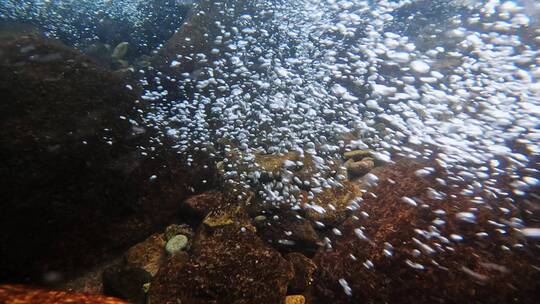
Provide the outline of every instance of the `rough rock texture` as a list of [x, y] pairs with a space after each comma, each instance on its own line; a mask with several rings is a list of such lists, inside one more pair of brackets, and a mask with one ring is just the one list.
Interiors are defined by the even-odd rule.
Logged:
[[270, 245], [280, 251], [284, 252], [299, 251], [313, 254], [317, 249], [320, 242], [320, 237], [312, 226], [310, 221], [299, 216], [297, 212], [291, 211], [276, 212], [268, 213], [265, 220], [254, 221], [254, 224], [257, 229], [257, 234]]
[[64, 278], [83, 272], [86, 268], [102, 261], [104, 256], [123, 250], [169, 223], [178, 216], [179, 204], [190, 186], [197, 188], [197, 180], [206, 178], [207, 172], [195, 170], [187, 173], [180, 165], [176, 155], [159, 145], [146, 158], [141, 152], [153, 145], [150, 132], [130, 122], [134, 117], [136, 93], [127, 89], [122, 81], [108, 71], [99, 67], [85, 56], [59, 43], [33, 35], [0, 33], [0, 129], [0, 193], [2, 208], [0, 215], [0, 230], [8, 233], [0, 233], [0, 281], [7, 280], [14, 282], [28, 281], [39, 283], [51, 270]]
[[130, 268], [139, 268], [144, 270], [152, 276], [156, 274], [160, 267], [164, 262], [166, 258], [166, 254], [164, 249], [166, 242], [163, 234], [154, 234], [142, 242], [132, 247], [125, 253], [124, 258], [126, 266]]
[[182, 234], [187, 236], [187, 237], [191, 239], [192, 238], [194, 234], [193, 230], [189, 225], [185, 224], [173, 224], [168, 226], [165, 230], [164, 234], [165, 238], [167, 241], [169, 240], [176, 235]]
[[[485, 303], [532, 303], [540, 287], [540, 272], [531, 265], [538, 265], [538, 249], [533, 246], [518, 246], [525, 241], [519, 233], [508, 225], [508, 219], [519, 212], [518, 206], [506, 201], [488, 199], [485, 204], [473, 203], [470, 198], [459, 194], [459, 189], [449, 189], [431, 182], [439, 173], [421, 179], [414, 174], [422, 165], [399, 160], [396, 165], [388, 166], [378, 173], [379, 184], [373, 191], [378, 197], [366, 196], [355, 217], [351, 217], [338, 228], [343, 235], [331, 237], [333, 250], [321, 250], [314, 259], [318, 267], [318, 274], [314, 284], [315, 303], [361, 303], [367, 299], [374, 303], [462, 303], [466, 302]], [[460, 219], [460, 212], [471, 211], [476, 215], [475, 224]], [[402, 201], [404, 196], [421, 200], [417, 207]], [[428, 187], [447, 194], [443, 198], [430, 195]], [[352, 295], [348, 297], [338, 280], [343, 280], [351, 289]], [[499, 207], [508, 208], [510, 214], [504, 214]], [[500, 232], [501, 227], [493, 223], [503, 223], [505, 233]], [[437, 219], [445, 221], [443, 225], [435, 225]], [[488, 236], [476, 234], [484, 231]], [[385, 249], [391, 252], [392, 256], [386, 254]]]
[[177, 267], [169, 264], [161, 268], [151, 285], [150, 294], [151, 303], [230, 303], [241, 304], [246, 303], [266, 303], [270, 304], [283, 303], [286, 293], [288, 281], [292, 278], [293, 273], [291, 265], [275, 251], [270, 248], [251, 231], [234, 224], [202, 231], [194, 245], [191, 259], [184, 265]]
[[204, 217], [210, 213], [214, 209], [220, 206], [222, 199], [222, 193], [218, 191], [210, 191], [195, 195], [188, 198], [183, 202], [183, 206], [190, 212], [199, 217]]
[[302, 293], [310, 287], [314, 280], [315, 274], [317, 267], [315, 263], [310, 259], [300, 253], [294, 252], [286, 255], [286, 259], [292, 264], [294, 271], [294, 277], [290, 282], [288, 292], [296, 293]]
[[353, 199], [363, 196], [361, 190], [364, 187], [360, 183], [348, 181], [342, 181], [343, 187], [339, 188], [331, 187], [333, 188], [324, 188], [321, 193], [316, 194], [312, 202], [316, 205], [324, 208], [324, 212], [319, 212], [322, 210], [311, 208], [309, 204], [305, 203], [302, 205], [306, 211], [306, 217], [313, 221], [317, 221], [332, 227], [338, 225], [345, 220], [350, 212], [347, 208]]
[[289, 295], [291, 296], [287, 296], [285, 300], [285, 304], [305, 304], [306, 301], [304, 296], [302, 295]]
[[29, 287], [18, 285], [0, 285], [0, 303], [9, 304], [28, 303], [51, 304], [66, 304], [70, 303], [87, 304], [127, 304], [127, 302], [111, 297], [99, 296], [68, 292], [51, 290], [29, 288]]

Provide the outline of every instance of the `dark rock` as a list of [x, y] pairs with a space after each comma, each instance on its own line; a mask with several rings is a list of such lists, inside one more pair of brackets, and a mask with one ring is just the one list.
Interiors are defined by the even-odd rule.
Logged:
[[[498, 231], [501, 226], [494, 225], [516, 216], [518, 211], [513, 203], [487, 197], [484, 204], [477, 204], [468, 197], [460, 194], [461, 189], [436, 185], [431, 181], [443, 171], [434, 164], [427, 165], [438, 169], [428, 178], [420, 178], [413, 172], [425, 166], [406, 160], [396, 160], [396, 164], [385, 167], [378, 172], [379, 184], [372, 191], [378, 196], [365, 196], [357, 211], [339, 227], [340, 235], [330, 236], [332, 249], [319, 251], [314, 260], [318, 268], [313, 290], [314, 303], [359, 303], [363, 302], [380, 303], [457, 303], [466, 302], [489, 303], [533, 303], [534, 296], [540, 287], [540, 273], [531, 266], [538, 263], [538, 247], [516, 245], [522, 243], [522, 237], [512, 228], [504, 226], [505, 234]], [[473, 223], [461, 220], [460, 212], [474, 212], [475, 216]], [[402, 197], [415, 198], [420, 202], [416, 207], [403, 201]], [[436, 198], [428, 191], [429, 187], [446, 195]], [[511, 210], [506, 214], [500, 212], [500, 206]], [[437, 219], [444, 220], [443, 224], [435, 224]], [[344, 291], [350, 287], [350, 296]], [[478, 235], [480, 231], [488, 234]]]
[[125, 269], [113, 267], [105, 270], [103, 274], [103, 289], [105, 294], [108, 295], [118, 297], [129, 301], [135, 304], [142, 304], [146, 303], [146, 295], [144, 285], [151, 281], [151, 275], [146, 271], [140, 268], [127, 268]]
[[[18, 35], [2, 33], [0, 48], [0, 131], [0, 173], [2, 208], [0, 215], [0, 230], [7, 232], [0, 235], [0, 243], [9, 245], [0, 247], [0, 280], [41, 282], [42, 275], [52, 271], [62, 273], [63, 277], [75, 275], [102, 261], [104, 257], [125, 249], [163, 227], [179, 214], [178, 200], [186, 196], [190, 178], [174, 152], [156, 145], [153, 155], [146, 157], [140, 153], [152, 145], [152, 132], [129, 120], [138, 116], [134, 107], [138, 92], [127, 89], [124, 82], [80, 53], [57, 42], [34, 35]], [[159, 177], [152, 182], [148, 179], [152, 174]], [[204, 174], [192, 172], [203, 178]]]
[[319, 236], [311, 224], [309, 220], [303, 218], [293, 211], [285, 211], [281, 212], [275, 212], [272, 214], [268, 214], [266, 220], [253, 222], [257, 230], [257, 234], [265, 241], [278, 250], [284, 252], [298, 251], [312, 254], [317, 250], [320, 240]]
[[317, 267], [313, 261], [300, 253], [294, 252], [286, 255], [285, 258], [292, 264], [294, 271], [294, 277], [290, 282], [288, 292], [297, 293], [303, 293], [310, 287], [314, 280], [315, 274]]
[[355, 161], [351, 158], [345, 162], [345, 166], [347, 170], [349, 177], [354, 178], [362, 177], [363, 176], [370, 172], [375, 166], [374, 160], [370, 157], [366, 157], [361, 160], [357, 161]]
[[256, 303], [267, 304], [283, 303], [286, 294], [288, 281], [293, 277], [293, 271], [291, 265], [276, 252], [259, 239], [252, 231], [235, 224], [231, 224], [208, 230], [201, 231], [194, 245], [191, 259], [179, 269], [170, 265], [161, 269], [151, 285], [150, 294], [150, 303], [175, 303], [180, 302], [184, 304], [199, 303], [235, 303], [239, 304]]
[[192, 196], [185, 200], [183, 204], [187, 209], [190, 212], [199, 217], [204, 217], [210, 213], [214, 209], [220, 206], [222, 199], [222, 193], [218, 191], [209, 191], [196, 195]]

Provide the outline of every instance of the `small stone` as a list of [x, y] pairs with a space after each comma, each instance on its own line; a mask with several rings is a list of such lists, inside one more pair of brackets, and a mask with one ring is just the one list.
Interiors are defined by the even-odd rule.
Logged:
[[359, 161], [366, 157], [371, 156], [372, 150], [366, 149], [362, 150], [357, 150], [349, 151], [344, 153], [344, 158], [347, 159], [347, 160], [352, 158], [355, 161]]
[[178, 253], [186, 248], [188, 244], [188, 238], [184, 235], [176, 235], [168, 241], [165, 248], [168, 253], [172, 255], [174, 255]]
[[350, 158], [346, 163], [345, 161], [345, 166], [349, 175], [354, 178], [355, 177], [361, 177], [368, 173], [374, 168], [375, 164], [373, 159], [369, 157], [367, 157], [359, 161], [354, 161]]
[[289, 295], [291, 296], [286, 296], [285, 300], [285, 304], [305, 304], [305, 297], [302, 295]]
[[143, 291], [144, 293], [148, 293], [149, 290], [151, 286], [151, 283], [147, 283], [143, 284]]
[[255, 222], [262, 222], [267, 220], [267, 217], [263, 215], [258, 215], [260, 216], [256, 216], [254, 219]]
[[117, 59], [122, 59], [127, 53], [129, 47], [129, 43], [127, 42], [122, 42], [117, 45], [113, 51], [111, 57]]

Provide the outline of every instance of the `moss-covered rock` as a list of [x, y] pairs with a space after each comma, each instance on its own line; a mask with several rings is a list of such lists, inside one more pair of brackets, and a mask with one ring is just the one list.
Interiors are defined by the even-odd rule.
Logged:
[[150, 294], [150, 303], [174, 303], [178, 301], [185, 304], [200, 303], [235, 303], [239, 304], [256, 303], [269, 304], [282, 303], [285, 299], [288, 281], [293, 277], [293, 271], [291, 265], [275, 251], [262, 242], [253, 232], [238, 225], [232, 224], [205, 231], [203, 236], [199, 236], [194, 244], [192, 256], [188, 262], [180, 267], [163, 267], [151, 285]]
[[[315, 303], [358, 303], [366, 301], [376, 303], [431, 303], [435, 302], [454, 303], [466, 302], [493, 303], [507, 302], [532, 303], [539, 288], [540, 273], [530, 265], [538, 264], [538, 247], [523, 245], [524, 240], [519, 231], [512, 228], [511, 219], [519, 213], [518, 208], [509, 201], [500, 201], [493, 198], [485, 198], [484, 203], [479, 204], [469, 197], [460, 194], [460, 189], [434, 184], [432, 179], [443, 176], [438, 168], [429, 178], [420, 178], [413, 173], [424, 166], [407, 160], [397, 160], [396, 164], [387, 166], [377, 172], [380, 184], [371, 190], [375, 195], [367, 195], [357, 211], [338, 227], [339, 234], [330, 237], [332, 249], [319, 251], [314, 260], [318, 268], [318, 275], [314, 285]], [[416, 204], [408, 203], [414, 199]], [[429, 165], [437, 168], [436, 164]]]

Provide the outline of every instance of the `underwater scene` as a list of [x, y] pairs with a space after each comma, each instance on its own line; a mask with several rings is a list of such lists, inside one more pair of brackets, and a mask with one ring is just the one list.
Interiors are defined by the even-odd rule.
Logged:
[[540, 1], [531, 0], [0, 0], [0, 303], [255, 304], [408, 303], [540, 303]]

